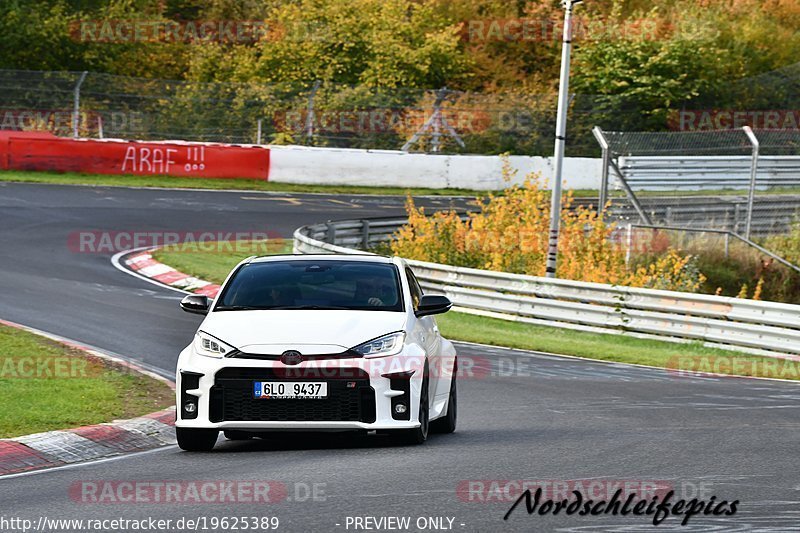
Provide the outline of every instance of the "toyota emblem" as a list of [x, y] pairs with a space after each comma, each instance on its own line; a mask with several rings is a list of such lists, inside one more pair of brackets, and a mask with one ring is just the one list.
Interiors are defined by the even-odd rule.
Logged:
[[302, 362], [304, 359], [302, 355], [299, 351], [293, 350], [289, 350], [282, 353], [280, 360], [283, 364], [288, 365], [296, 365]]

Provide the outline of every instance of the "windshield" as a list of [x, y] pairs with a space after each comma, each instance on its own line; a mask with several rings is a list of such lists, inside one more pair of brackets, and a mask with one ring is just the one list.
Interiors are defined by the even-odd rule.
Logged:
[[342, 260], [292, 260], [288, 261], [274, 261], [246, 264], [239, 268], [220, 296], [214, 311], [261, 309], [331, 309], [397, 311], [403, 310], [398, 271], [392, 264]]

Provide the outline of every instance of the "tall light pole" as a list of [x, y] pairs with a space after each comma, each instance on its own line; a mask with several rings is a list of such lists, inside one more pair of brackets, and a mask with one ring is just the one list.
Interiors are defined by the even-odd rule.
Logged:
[[549, 242], [546, 266], [546, 276], [550, 278], [556, 277], [561, 204], [563, 164], [566, 136], [566, 125], [569, 102], [568, 98], [572, 31], [572, 13], [574, 6], [583, 0], [563, 0], [562, 3], [565, 9], [565, 14], [562, 47], [562, 56], [555, 141], [554, 166], [554, 175], [552, 189]]

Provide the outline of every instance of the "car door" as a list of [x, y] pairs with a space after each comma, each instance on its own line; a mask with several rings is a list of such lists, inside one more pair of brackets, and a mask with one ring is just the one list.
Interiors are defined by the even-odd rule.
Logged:
[[[429, 381], [429, 397], [432, 401], [436, 397], [438, 381], [438, 370], [440, 366], [439, 358], [441, 351], [441, 340], [439, 331], [434, 316], [425, 316], [416, 318], [416, 334], [427, 355], [430, 363], [429, 367], [431, 375]], [[405, 270], [408, 281], [413, 307], [415, 312], [423, 294], [423, 290], [412, 271], [408, 266]]]

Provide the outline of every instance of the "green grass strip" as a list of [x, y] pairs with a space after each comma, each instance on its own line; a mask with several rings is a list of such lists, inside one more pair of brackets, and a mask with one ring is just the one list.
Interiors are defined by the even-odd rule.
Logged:
[[16, 328], [0, 325], [0, 404], [4, 410], [0, 421], [0, 438], [5, 438], [52, 430], [68, 428], [139, 416], [165, 408], [173, 403], [173, 392], [164, 383], [96, 357], [87, 356], [84, 352]]

